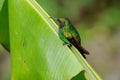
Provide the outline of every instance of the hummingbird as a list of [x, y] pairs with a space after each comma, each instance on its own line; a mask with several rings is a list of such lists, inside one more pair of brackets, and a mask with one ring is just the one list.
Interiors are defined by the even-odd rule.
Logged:
[[76, 47], [83, 57], [86, 58], [85, 54], [89, 54], [89, 53], [86, 49], [81, 46], [81, 39], [79, 34], [69, 19], [66, 17], [57, 18], [51, 17], [52, 19], [57, 21], [58, 23], [59, 28], [58, 29], [58, 35], [60, 39], [64, 42], [63, 45], [67, 45], [69, 47], [73, 46], [72, 45]]

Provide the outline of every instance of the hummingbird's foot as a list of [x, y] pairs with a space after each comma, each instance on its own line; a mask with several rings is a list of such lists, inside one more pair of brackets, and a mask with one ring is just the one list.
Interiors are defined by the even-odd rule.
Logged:
[[63, 46], [68, 45], [66, 46], [71, 47], [72, 45], [73, 44], [63, 43]]

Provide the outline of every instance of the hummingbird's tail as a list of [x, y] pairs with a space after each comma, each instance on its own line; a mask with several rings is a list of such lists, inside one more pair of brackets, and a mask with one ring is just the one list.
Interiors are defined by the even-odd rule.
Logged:
[[87, 55], [90, 54], [87, 50], [80, 45], [77, 45], [76, 47], [80, 53], [81, 53], [84, 58], [86, 58], [85, 55], [86, 53]]
[[79, 47], [77, 48], [80, 52], [88, 55], [89, 54], [90, 54], [87, 50], [80, 45], [81, 46], [77, 46]]
[[74, 39], [76, 38], [67, 38], [69, 42], [70, 40], [71, 44], [75, 46], [84, 58], [86, 58], [85, 55], [85, 54], [89, 54], [89, 53], [86, 49], [81, 46], [80, 42], [78, 42]]

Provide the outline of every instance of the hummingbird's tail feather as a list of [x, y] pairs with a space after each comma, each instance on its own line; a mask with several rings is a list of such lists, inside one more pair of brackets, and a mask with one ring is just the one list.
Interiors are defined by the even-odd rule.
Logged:
[[80, 42], [78, 42], [74, 39], [76, 38], [71, 37], [73, 38], [67, 38], [72, 44], [73, 45], [75, 46], [84, 58], [86, 59], [85, 54], [89, 54], [89, 52], [84, 48], [80, 45]]
[[78, 50], [85, 59], [86, 59], [86, 57], [83, 50], [81, 48], [77, 48]]
[[87, 50], [80, 45], [78, 47], [77, 45], [77, 49], [82, 53], [85, 54], [88, 54], [86, 55], [90, 54]]

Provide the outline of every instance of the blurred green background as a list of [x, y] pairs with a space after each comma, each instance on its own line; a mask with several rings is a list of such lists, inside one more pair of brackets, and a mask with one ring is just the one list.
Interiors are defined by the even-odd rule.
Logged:
[[[120, 0], [70, 0], [37, 0], [37, 1], [45, 10], [50, 16], [57, 17], [61, 17], [65, 16], [69, 18], [75, 26], [76, 28], [79, 32], [81, 36], [82, 44], [91, 54], [87, 56], [87, 60], [88, 62], [104, 80], [120, 80], [120, 62], [119, 64], [120, 58], [120, 35]], [[0, 80], [10, 80], [10, 55], [1, 45], [0, 48]]]

